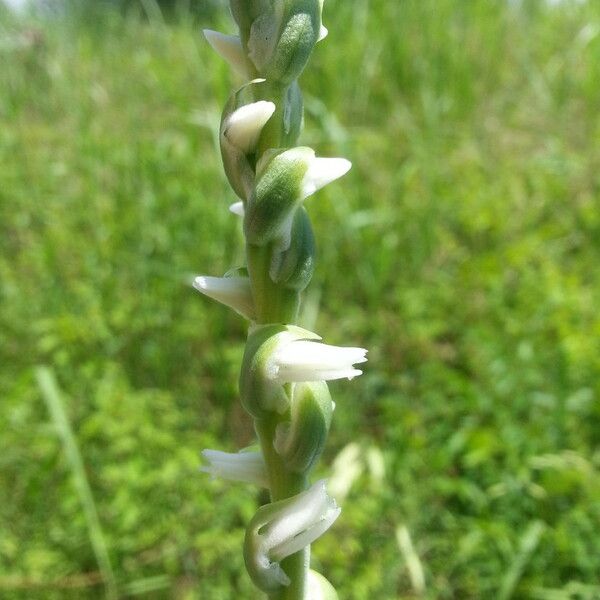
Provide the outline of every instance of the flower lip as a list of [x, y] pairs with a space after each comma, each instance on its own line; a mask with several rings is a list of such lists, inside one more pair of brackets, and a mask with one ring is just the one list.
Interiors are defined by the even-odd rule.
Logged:
[[295, 340], [281, 343], [272, 356], [266, 372], [267, 376], [281, 383], [293, 382], [331, 380], [345, 378], [351, 379], [356, 376], [361, 375], [362, 371], [355, 369], [353, 365], [367, 362], [366, 354], [367, 350], [355, 347], [340, 347], [307, 340]]

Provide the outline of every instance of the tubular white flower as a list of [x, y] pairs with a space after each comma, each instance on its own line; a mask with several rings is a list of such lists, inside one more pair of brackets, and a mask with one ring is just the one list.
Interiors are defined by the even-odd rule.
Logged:
[[283, 248], [288, 241], [294, 212], [305, 199], [329, 183], [344, 175], [351, 167], [350, 161], [342, 158], [317, 158], [313, 149], [306, 147], [296, 147], [284, 151], [272, 150], [265, 152], [256, 164], [256, 186], [246, 206], [246, 216], [244, 227], [246, 238], [251, 244], [263, 245], [275, 239], [283, 240]]
[[211, 46], [233, 69], [236, 73], [245, 78], [250, 76], [246, 59], [240, 38], [234, 35], [228, 35], [208, 29], [204, 29], [203, 32], [206, 39]]
[[334, 499], [327, 494], [325, 480], [321, 480], [306, 491], [285, 500], [264, 506], [257, 512], [246, 533], [245, 550], [245, 560], [250, 574], [257, 585], [265, 591], [273, 591], [290, 584], [290, 580], [279, 564], [281, 560], [301, 550], [312, 543], [328, 529], [338, 517], [341, 511]]
[[355, 347], [339, 347], [308, 340], [296, 340], [279, 346], [272, 355], [266, 371], [272, 379], [280, 383], [312, 381], [322, 381], [346, 378], [351, 379], [356, 376], [361, 375], [362, 371], [354, 368], [353, 365], [367, 361], [366, 355], [367, 350]]
[[243, 201], [239, 201], [234, 203], [229, 206], [229, 211], [235, 215], [240, 216], [238, 217], [243, 217], [245, 213], [244, 205]]
[[223, 125], [223, 133], [229, 142], [246, 154], [250, 153], [256, 146], [262, 129], [266, 123], [271, 117], [275, 111], [276, 107], [273, 102], [265, 101], [258, 101], [241, 107], [234, 111], [226, 120]]
[[203, 457], [209, 464], [200, 468], [200, 470], [213, 476], [228, 480], [254, 484], [261, 487], [268, 488], [268, 477], [263, 456], [261, 452], [242, 451], [237, 453], [230, 453], [214, 450], [207, 449], [201, 452]]
[[352, 165], [350, 161], [342, 158], [315, 158], [309, 162], [308, 168], [301, 182], [302, 200], [313, 194], [326, 185], [346, 174], [350, 169]]
[[199, 276], [194, 279], [193, 287], [205, 295], [231, 308], [242, 316], [250, 320], [254, 320], [255, 316], [255, 311], [250, 282], [247, 277], [221, 277]]

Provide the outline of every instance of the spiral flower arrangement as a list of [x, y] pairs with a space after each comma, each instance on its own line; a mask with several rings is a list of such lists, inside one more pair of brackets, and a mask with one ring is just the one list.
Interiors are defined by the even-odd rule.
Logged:
[[322, 23], [323, 0], [230, 0], [231, 13], [239, 28], [239, 37], [206, 30], [207, 41], [247, 83], [233, 93], [223, 112], [220, 129], [220, 144], [225, 173], [239, 200], [229, 208], [242, 219], [246, 245], [246, 266], [229, 272], [223, 277], [198, 276], [193, 284], [199, 291], [231, 308], [251, 322], [239, 382], [241, 402], [254, 421], [258, 442], [257, 449], [230, 453], [205, 449], [206, 473], [267, 488], [272, 502], [261, 507], [248, 525], [244, 545], [245, 564], [253, 583], [272, 600], [327, 600], [338, 597], [333, 587], [322, 575], [310, 570], [310, 545], [333, 524], [341, 510], [327, 493], [325, 480], [310, 484], [310, 475], [325, 446], [334, 408], [326, 381], [361, 375], [355, 365], [366, 361], [366, 349], [324, 345], [317, 334], [295, 326], [301, 297], [312, 277], [315, 266], [315, 244], [311, 221], [303, 203], [321, 188], [349, 171], [351, 163], [343, 158], [318, 158], [312, 149], [296, 145], [302, 127], [303, 102], [298, 80], [316, 44], [328, 34]]

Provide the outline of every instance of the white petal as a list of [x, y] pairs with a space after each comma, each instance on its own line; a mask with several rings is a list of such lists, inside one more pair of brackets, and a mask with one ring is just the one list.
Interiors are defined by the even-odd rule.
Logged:
[[242, 217], [244, 217], [245, 211], [244, 207], [244, 203], [241, 201], [233, 203], [229, 207], [229, 211], [235, 215]]
[[321, 41], [326, 38], [328, 34], [328, 30], [325, 26], [321, 25], [318, 40], [316, 41]]
[[303, 199], [311, 195], [329, 183], [339, 178], [348, 172], [352, 166], [350, 161], [342, 158], [315, 158], [309, 165], [308, 169], [302, 181], [302, 197]]
[[261, 452], [246, 452], [230, 453], [214, 450], [203, 450], [202, 455], [209, 464], [208, 466], [201, 467], [201, 471], [211, 474], [214, 477], [220, 477], [224, 479], [254, 484], [263, 487], [268, 487], [268, 478], [263, 456]]
[[211, 46], [221, 57], [225, 59], [232, 68], [240, 75], [245, 78], [249, 76], [248, 68], [240, 38], [234, 35], [227, 35], [213, 30], [205, 29], [203, 32], [206, 39]]
[[263, 127], [273, 114], [276, 108], [274, 102], [264, 101], [259, 101], [241, 107], [232, 113], [227, 119], [224, 125], [223, 133], [232, 144], [247, 154], [254, 149], [257, 143]]
[[199, 276], [194, 279], [193, 287], [205, 295], [231, 308], [243, 316], [251, 320], [254, 320], [254, 304], [249, 279], [244, 277], [219, 277]]

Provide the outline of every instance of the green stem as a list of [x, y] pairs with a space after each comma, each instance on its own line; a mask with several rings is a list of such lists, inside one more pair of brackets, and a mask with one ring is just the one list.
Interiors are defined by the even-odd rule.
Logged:
[[[306, 475], [288, 472], [281, 458], [274, 449], [273, 442], [277, 425], [282, 419], [279, 415], [267, 419], [255, 420], [255, 427], [267, 467], [271, 488], [271, 501], [273, 502], [293, 496], [307, 489], [308, 483]], [[281, 566], [291, 581], [290, 585], [269, 596], [270, 600], [304, 600], [306, 592], [306, 578], [310, 560], [310, 547], [308, 546], [301, 551], [288, 557], [282, 561]]]
[[247, 244], [247, 264], [252, 286], [252, 291], [255, 307], [257, 323], [269, 324], [273, 323], [290, 324], [296, 322], [299, 304], [299, 293], [283, 288], [274, 283], [269, 276], [270, 258], [272, 254], [272, 245], [256, 246]]

